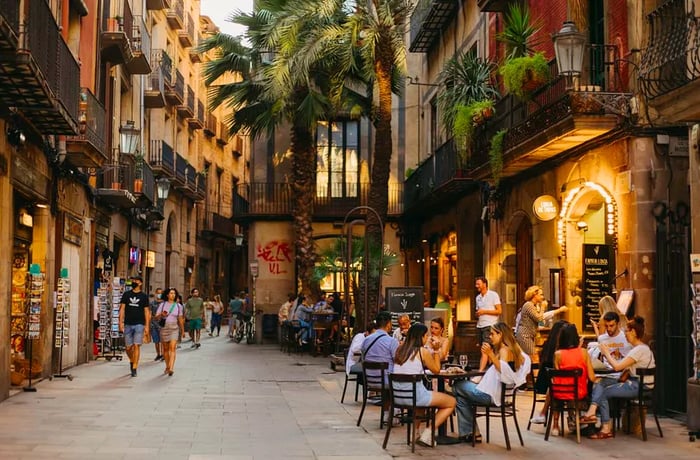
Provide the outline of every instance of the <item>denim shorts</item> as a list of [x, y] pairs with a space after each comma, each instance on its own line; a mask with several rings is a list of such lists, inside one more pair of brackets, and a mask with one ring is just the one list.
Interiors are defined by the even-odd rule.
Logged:
[[138, 324], [134, 325], [124, 325], [124, 336], [125, 346], [129, 347], [130, 346], [135, 344], [140, 346], [143, 342], [144, 328], [144, 324]]
[[161, 342], [160, 341], [160, 328], [158, 327], [154, 327], [152, 324], [149, 330], [150, 332], [151, 341], [156, 344]]

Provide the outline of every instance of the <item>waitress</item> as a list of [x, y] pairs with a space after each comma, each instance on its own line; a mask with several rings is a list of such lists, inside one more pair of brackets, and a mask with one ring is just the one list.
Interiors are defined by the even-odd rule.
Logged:
[[525, 302], [522, 307], [519, 315], [520, 320], [516, 322], [516, 340], [521, 349], [533, 359], [535, 355], [535, 341], [538, 331], [538, 324], [551, 318], [555, 315], [567, 311], [567, 307], [563, 306], [557, 309], [549, 311], [545, 311], [547, 307], [547, 302], [544, 298], [543, 290], [540, 286], [534, 285], [525, 290]]

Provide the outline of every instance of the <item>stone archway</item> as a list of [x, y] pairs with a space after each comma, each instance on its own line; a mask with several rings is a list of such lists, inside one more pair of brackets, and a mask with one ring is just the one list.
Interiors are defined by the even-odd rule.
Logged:
[[503, 319], [509, 324], [514, 324], [516, 314], [523, 301], [525, 291], [533, 282], [533, 231], [530, 217], [522, 210], [514, 213], [508, 224], [508, 229], [504, 246], [504, 257], [502, 266], [505, 273], [505, 281], [501, 298], [504, 309]]

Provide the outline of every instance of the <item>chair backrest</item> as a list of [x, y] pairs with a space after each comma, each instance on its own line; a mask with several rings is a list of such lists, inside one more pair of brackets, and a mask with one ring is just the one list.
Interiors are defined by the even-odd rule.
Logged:
[[635, 372], [639, 379], [639, 398], [645, 397], [649, 399], [653, 396], [653, 392], [655, 383], [655, 378], [656, 368], [636, 368]]
[[385, 362], [362, 361], [364, 380], [367, 389], [376, 390], [386, 390], [385, 383], [387, 381], [386, 377], [388, 373], [388, 367], [389, 363]]
[[[391, 397], [395, 407], [408, 407], [415, 408], [416, 404], [416, 389], [418, 384], [422, 384], [423, 374], [395, 374], [391, 373], [389, 376], [389, 385]], [[413, 402], [410, 404], [406, 403], [407, 399]], [[397, 402], [398, 399], [404, 402]]]
[[578, 401], [583, 399], [585, 396], [578, 393], [579, 386], [579, 380], [582, 376], [583, 372], [581, 368], [573, 369], [560, 369], [546, 368], [545, 370], [550, 380], [550, 394], [554, 399], [561, 400], [569, 400]]

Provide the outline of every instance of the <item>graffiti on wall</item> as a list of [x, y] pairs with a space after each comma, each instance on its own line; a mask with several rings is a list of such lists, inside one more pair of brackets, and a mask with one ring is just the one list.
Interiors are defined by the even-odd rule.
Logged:
[[258, 244], [257, 249], [257, 258], [262, 261], [261, 268], [266, 266], [270, 274], [275, 275], [283, 274], [287, 273], [286, 267], [286, 263], [292, 262], [292, 251], [289, 242], [272, 240], [264, 244]]

